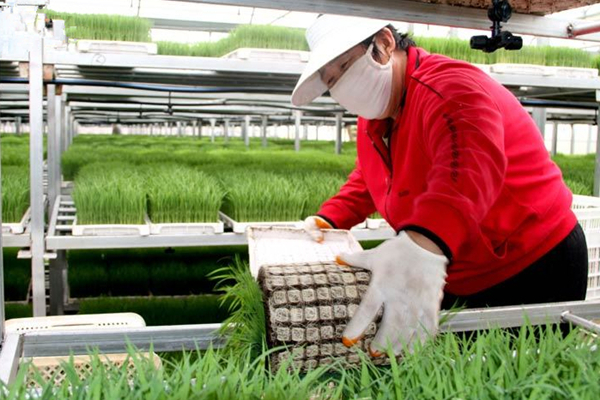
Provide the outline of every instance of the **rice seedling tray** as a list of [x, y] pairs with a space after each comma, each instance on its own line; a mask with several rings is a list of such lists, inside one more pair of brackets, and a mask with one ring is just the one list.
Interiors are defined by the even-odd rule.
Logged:
[[82, 53], [109, 53], [132, 54], [154, 55], [157, 54], [157, 44], [155, 43], [134, 42], [118, 41], [94, 40], [77, 40], [76, 45], [76, 50]]
[[[359, 350], [366, 351], [376, 332], [382, 313], [370, 324], [358, 347], [346, 348], [342, 342], [342, 335], [346, 325], [357, 309], [370, 281], [370, 273], [362, 269], [338, 266], [334, 260], [339, 253], [358, 251], [362, 248], [349, 232], [336, 230], [326, 231], [324, 243], [316, 243], [302, 230], [275, 228], [251, 228], [248, 234], [251, 272], [256, 275], [263, 294], [267, 328], [267, 340], [270, 348], [280, 348], [272, 353], [270, 360], [275, 369], [285, 365], [291, 356], [294, 367], [308, 370], [340, 360], [355, 364], [360, 362]], [[375, 359], [373, 363], [386, 364], [388, 359]]]
[[16, 223], [2, 223], [2, 234], [8, 234], [19, 235], [24, 233], [26, 229], [29, 224], [31, 213], [29, 208], [28, 208], [22, 218], [20, 222]]
[[97, 224], [81, 225], [77, 224], [77, 217], [75, 217], [72, 227], [72, 235], [75, 236], [150, 236], [150, 224], [148, 221], [144, 224]]
[[224, 222], [209, 223], [150, 223], [150, 235], [201, 235], [220, 234], [224, 232]]
[[375, 230], [388, 228], [391, 229], [391, 227], [388, 222], [384, 219], [372, 218], [367, 218], [366, 223], [367, 228], [370, 229]]
[[295, 228], [301, 228], [303, 225], [303, 221], [286, 221], [264, 222], [238, 222], [224, 213], [219, 211], [219, 217], [223, 222], [226, 227], [231, 228], [234, 233], [246, 233], [246, 230], [250, 227], [272, 227]]

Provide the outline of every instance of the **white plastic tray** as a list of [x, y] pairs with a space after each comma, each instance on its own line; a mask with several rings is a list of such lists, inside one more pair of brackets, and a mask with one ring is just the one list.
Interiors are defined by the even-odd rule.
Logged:
[[72, 228], [72, 235], [75, 236], [150, 236], [150, 223], [142, 224], [116, 224], [82, 225], [77, 225], [77, 218], [75, 218]]
[[227, 215], [219, 211], [219, 218], [224, 222], [225, 226], [230, 227], [234, 233], [245, 233], [249, 227], [278, 227], [297, 228], [301, 228], [303, 225], [303, 221], [287, 221], [265, 222], [238, 222], [233, 219]]
[[2, 223], [2, 234], [12, 234], [14, 235], [23, 234], [25, 230], [29, 223], [30, 217], [30, 208], [28, 208], [25, 213], [20, 222], [16, 223]]
[[224, 233], [224, 222], [219, 222], [215, 223], [150, 223], [150, 235], [195, 235], [216, 234]]
[[375, 230], [387, 228], [391, 229], [390, 225], [389, 224], [386, 220], [382, 219], [376, 219], [368, 218], [366, 221], [367, 228], [370, 229]]
[[578, 220], [585, 234], [588, 250], [588, 282], [586, 300], [592, 300], [600, 298], [600, 198], [590, 196], [574, 195], [573, 198], [572, 209]]
[[348, 230], [324, 230], [324, 240], [321, 244], [316, 242], [302, 229], [275, 227], [250, 227], [247, 233], [249, 249], [250, 269], [253, 276], [257, 278], [260, 267], [276, 265], [299, 265], [333, 263], [338, 254], [348, 252], [356, 252], [362, 250], [360, 244]]

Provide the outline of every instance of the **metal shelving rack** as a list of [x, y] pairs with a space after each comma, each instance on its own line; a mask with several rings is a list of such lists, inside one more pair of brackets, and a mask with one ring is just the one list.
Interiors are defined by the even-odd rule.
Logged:
[[[243, 107], [258, 99], [266, 102], [263, 112], [281, 109], [281, 103], [286, 102], [302, 67], [298, 65], [207, 58], [71, 53], [44, 46], [44, 39], [36, 35], [14, 39], [10, 53], [0, 51], [0, 60], [4, 69], [18, 69], [18, 63], [28, 63], [28, 75], [12, 95], [15, 100], [23, 93], [30, 124], [31, 219], [28, 233], [19, 238], [2, 236], [3, 246], [30, 247], [35, 317], [45, 315], [44, 261], [50, 259], [50, 285], [54, 292], [64, 294], [67, 249], [220, 245], [245, 244], [244, 235], [228, 234], [192, 236], [104, 237], [72, 237], [66, 228], [73, 215], [70, 204], [62, 200], [60, 162], [61, 154], [68, 148], [76, 132], [76, 120], [82, 116], [77, 101], [92, 103], [99, 100], [115, 100], [115, 105], [126, 96], [137, 97], [137, 104], [171, 101], [181, 106], [191, 99], [201, 97], [205, 100], [224, 99], [222, 93], [208, 93], [193, 85], [219, 86], [225, 83], [239, 89], [227, 91], [241, 102], [241, 109], [216, 108], [207, 113], [191, 112], [181, 117], [195, 118], [218, 114], [220, 118], [251, 114], [256, 111]], [[112, 332], [70, 332], [11, 335], [4, 337], [0, 354], [0, 379], [8, 383], [14, 377], [21, 356], [80, 353], [93, 344], [103, 351], [122, 351], [128, 340], [143, 350], [153, 343], [155, 351], [171, 351], [175, 349], [217, 346], [224, 340], [215, 333], [219, 324], [121, 330]], [[451, 6], [404, 0], [393, 2], [374, 0], [366, 4], [356, 0], [283, 1], [261, 0], [208, 0], [209, 3], [285, 8], [290, 10], [359, 15], [374, 17], [383, 15], [391, 19], [473, 28], [488, 29], [488, 23], [484, 10], [464, 9], [459, 13]], [[533, 324], [568, 321], [600, 333], [599, 326], [583, 318], [600, 319], [600, 302], [595, 301], [462, 311], [444, 328], [453, 331], [484, 329], [490, 326], [519, 326], [526, 315]], [[554, 98], [558, 95], [565, 100], [594, 103], [600, 99], [600, 78], [585, 79], [490, 73], [519, 96], [527, 95], [520, 87], [535, 88], [537, 99]], [[555, 21], [537, 16], [516, 14], [505, 27], [516, 33], [569, 38], [568, 27], [581, 25], [578, 21]], [[190, 76], [188, 87], [152, 88], [131, 84], [113, 88], [79, 85], [72, 79], [103, 79], [103, 86], [141, 79], [147, 84], [171, 85], [181, 75]], [[44, 85], [47, 91], [46, 118], [48, 125], [48, 203], [50, 219], [46, 236], [43, 172]], [[327, 98], [317, 100], [315, 110], [304, 110], [319, 116], [328, 115], [338, 128], [338, 147], [341, 142], [342, 112]], [[358, 240], [383, 239], [392, 233], [365, 230], [355, 232]], [[301, 111], [287, 109], [286, 113], [293, 116], [296, 127], [296, 148], [299, 149]], [[51, 299], [51, 312], [60, 313], [65, 300], [54, 295]], [[4, 307], [0, 308], [0, 336], [3, 336]], [[21, 3], [43, 4], [44, 0], [17, 0]], [[591, 34], [585, 40], [600, 41], [600, 34]], [[600, 160], [597, 161], [596, 189], [600, 175]], [[110, 112], [123, 112], [127, 107], [118, 106]], [[0, 93], [8, 86], [0, 81]], [[239, 93], [246, 90], [257, 94]]]

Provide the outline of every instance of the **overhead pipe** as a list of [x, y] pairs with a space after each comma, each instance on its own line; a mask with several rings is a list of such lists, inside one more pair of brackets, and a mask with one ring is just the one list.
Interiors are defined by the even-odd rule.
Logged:
[[593, 22], [576, 24], [570, 23], [567, 27], [567, 33], [570, 38], [573, 38], [581, 36], [600, 32], [600, 21], [595, 21]]

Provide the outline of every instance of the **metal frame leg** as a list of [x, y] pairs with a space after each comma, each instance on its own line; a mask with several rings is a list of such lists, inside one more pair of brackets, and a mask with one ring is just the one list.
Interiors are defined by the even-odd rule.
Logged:
[[545, 128], [547, 117], [547, 115], [546, 108], [537, 107], [532, 109], [532, 116], [543, 138], [545, 138]]
[[301, 124], [302, 112], [298, 110], [297, 109], [294, 113], [295, 119], [295, 139], [294, 146], [296, 152], [300, 151], [300, 136]]
[[596, 124], [598, 128], [597, 131], [596, 146], [595, 169], [594, 182], [593, 195], [598, 197], [600, 194], [600, 106], [596, 116], [597, 119]]
[[250, 116], [246, 114], [244, 121], [243, 130], [243, 134], [245, 146], [247, 148], [249, 148], [250, 144]]
[[[0, 250], [0, 344], [4, 337], [4, 332], [5, 310], [5, 305], [4, 300], [5, 296], [4, 281], [3, 253]], [[0, 166], [0, 199], [2, 198], [2, 187], [1, 182], [2, 172]], [[1, 227], [2, 221], [2, 203], [0, 200], [0, 225]], [[2, 235], [0, 233], [0, 249], [3, 249], [2, 239]], [[1, 153], [1, 142], [0, 144], [0, 155]]]
[[335, 125], [336, 131], [335, 152], [337, 154], [341, 154], [342, 150], [342, 131], [343, 127], [342, 120], [343, 115], [342, 113], [338, 113], [336, 114]]
[[50, 295], [50, 315], [60, 315], [64, 314], [64, 306], [67, 300], [67, 294], [68, 282], [67, 278], [68, 268], [65, 249], [57, 252], [57, 258], [50, 260], [49, 267]]
[[31, 183], [30, 194], [31, 220], [31, 243], [32, 265], [33, 307], [33, 316], [46, 316], [46, 300], [44, 258], [44, 228], [43, 173], [43, 64], [43, 51], [42, 38], [33, 38], [31, 44], [29, 62], [29, 102], [30, 124], [30, 179]]
[[553, 126], [552, 134], [551, 151], [551, 155], [554, 156], [557, 154], [557, 149], [558, 129], [558, 123], [554, 121]]
[[262, 147], [267, 147], [267, 133], [268, 117], [264, 114], [261, 118], [261, 131]]

